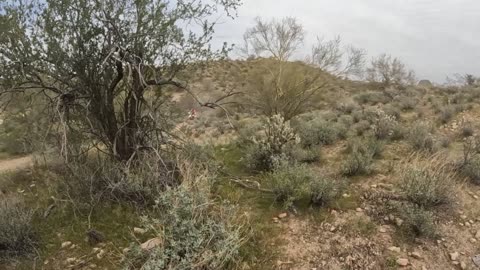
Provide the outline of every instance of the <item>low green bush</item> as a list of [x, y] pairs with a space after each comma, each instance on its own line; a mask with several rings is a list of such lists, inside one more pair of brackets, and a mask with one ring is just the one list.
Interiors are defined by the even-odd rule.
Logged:
[[185, 172], [186, 168], [181, 168], [184, 180], [180, 186], [171, 188], [160, 194], [156, 200], [154, 210], [146, 217], [141, 220], [143, 227], [151, 229], [161, 241], [161, 245], [154, 247], [147, 252], [141, 249], [138, 245], [134, 245], [124, 260], [124, 269], [170, 269], [174, 270], [189, 269], [226, 269], [239, 259], [240, 249], [243, 245], [245, 236], [242, 224], [237, 218], [237, 211], [233, 206], [224, 202], [218, 202], [212, 199], [210, 190], [211, 182], [210, 176], [206, 172], [200, 173], [193, 171]]
[[426, 161], [423, 161], [417, 158], [410, 161], [408, 165], [403, 166], [399, 171], [400, 187], [408, 200], [423, 207], [432, 207], [445, 204], [448, 204], [452, 202], [452, 195], [456, 189], [456, 185], [453, 172], [444, 161], [437, 156]]
[[0, 260], [11, 260], [18, 256], [26, 255], [33, 252], [37, 244], [35, 231], [32, 222], [34, 212], [26, 207], [19, 198], [2, 195], [0, 198]]
[[402, 204], [397, 210], [400, 217], [403, 222], [401, 226], [405, 233], [413, 238], [421, 237], [428, 238], [435, 238], [437, 235], [436, 231], [437, 231], [434, 221], [435, 219], [434, 215], [431, 211], [425, 210], [425, 209], [414, 204]]
[[308, 193], [309, 185], [314, 180], [309, 168], [302, 164], [287, 164], [280, 162], [272, 172], [267, 173], [264, 177], [273, 192], [276, 201], [283, 204], [286, 208], [290, 207], [294, 202], [306, 197]]
[[323, 176], [315, 179], [311, 182], [309, 187], [309, 191], [311, 202], [315, 205], [323, 206], [328, 204], [340, 196], [342, 191], [344, 187], [344, 180], [340, 180], [328, 177]]
[[415, 150], [430, 152], [431, 153], [436, 151], [436, 147], [434, 138], [432, 132], [432, 127], [428, 122], [417, 121], [410, 127], [410, 131], [408, 135], [408, 139], [410, 143]]
[[369, 137], [362, 140], [355, 140], [350, 142], [348, 148], [349, 154], [342, 168], [342, 173], [346, 176], [350, 176], [368, 174], [371, 172], [374, 158], [380, 156], [383, 149], [383, 143], [372, 137]]

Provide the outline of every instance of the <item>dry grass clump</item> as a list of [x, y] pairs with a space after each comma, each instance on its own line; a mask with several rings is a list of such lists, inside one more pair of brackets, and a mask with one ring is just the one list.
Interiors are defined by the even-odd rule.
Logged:
[[444, 157], [437, 155], [424, 160], [418, 156], [414, 156], [408, 160], [408, 162], [399, 169], [398, 173], [400, 182], [399, 183], [399, 187], [407, 199], [413, 203], [426, 208], [442, 205], [447, 205], [451, 203], [457, 187], [457, 184], [455, 179], [456, 175], [453, 168], [446, 162]]
[[33, 214], [34, 212], [26, 207], [19, 198], [3, 195], [0, 199], [0, 260], [11, 260], [18, 256], [24, 255], [32, 252], [36, 245], [35, 232], [32, 223]]

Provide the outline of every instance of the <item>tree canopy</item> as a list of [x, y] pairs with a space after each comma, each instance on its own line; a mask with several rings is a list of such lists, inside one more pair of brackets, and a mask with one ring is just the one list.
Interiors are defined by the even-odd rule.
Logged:
[[228, 49], [226, 45], [221, 49], [215, 51], [210, 44], [216, 24], [215, 20], [221, 13], [233, 17], [241, 0], [53, 0], [5, 1], [0, 2], [0, 95], [22, 92], [42, 93], [51, 103], [62, 122], [70, 129], [81, 129], [106, 147], [112, 155], [121, 160], [130, 159], [137, 150], [152, 145], [154, 135], [157, 139], [163, 130], [154, 116], [159, 110], [160, 100], [146, 96], [161, 97], [160, 92], [164, 87], [186, 88], [186, 82], [178, 79], [180, 73], [188, 67], [225, 56]]

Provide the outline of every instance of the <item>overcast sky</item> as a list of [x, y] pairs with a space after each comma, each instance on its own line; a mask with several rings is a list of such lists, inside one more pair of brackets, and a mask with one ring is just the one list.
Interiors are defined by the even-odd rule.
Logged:
[[438, 82], [443, 82], [446, 76], [455, 73], [468, 73], [480, 76], [480, 0], [243, 0], [244, 4], [238, 11], [238, 18], [233, 21], [223, 18], [217, 29], [216, 40], [240, 44], [245, 29], [251, 26], [255, 17], [259, 16], [265, 18], [290, 16], [295, 17], [304, 25], [307, 35], [304, 49], [299, 52], [299, 56], [308, 54], [309, 48], [318, 35], [330, 38], [340, 34], [344, 42], [366, 49], [370, 57], [386, 52], [400, 58], [411, 68], [415, 70], [419, 79], [428, 79]]

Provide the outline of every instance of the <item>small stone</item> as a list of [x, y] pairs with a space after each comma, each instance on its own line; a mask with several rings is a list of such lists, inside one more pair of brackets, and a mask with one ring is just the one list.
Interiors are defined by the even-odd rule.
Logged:
[[474, 255], [472, 258], [473, 263], [478, 267], [480, 267], [480, 254], [476, 254], [478, 255]]
[[403, 220], [399, 218], [395, 218], [395, 222], [396, 226], [400, 227], [403, 223], [404, 221]]
[[356, 207], [356, 212], [363, 212], [363, 209], [359, 207], [357, 209]]
[[101, 249], [96, 256], [97, 256], [98, 259], [102, 259], [104, 256], [106, 252], [104, 251], [106, 250]]
[[399, 252], [397, 253], [401, 252], [401, 249], [400, 248], [395, 246], [392, 246], [388, 248], [388, 250], [394, 252]]
[[404, 267], [404, 266], [408, 266], [409, 262], [409, 260], [405, 258], [398, 258], [396, 261], [397, 265]]
[[469, 241], [472, 243], [476, 243], [477, 241], [478, 240], [474, 238], [470, 238]]
[[480, 240], [480, 230], [478, 230], [475, 234], [475, 238], [478, 240]]
[[422, 257], [420, 253], [418, 252], [413, 252], [411, 253], [411, 257], [412, 257], [416, 259], [422, 259]]
[[329, 231], [332, 232], [333, 232], [337, 229], [335, 228], [337, 227], [334, 226], [330, 227]]
[[480, 197], [476, 195], [473, 195], [474, 200], [475, 199], [478, 199]]
[[460, 255], [458, 252], [454, 252], [449, 254], [451, 260], [453, 261], [457, 261]]
[[73, 258], [67, 258], [66, 261], [67, 264], [71, 264], [75, 263], [76, 259], [77, 258], [71, 257]]
[[383, 226], [382, 225], [379, 229], [379, 232], [382, 233], [386, 233], [387, 231], [387, 229]]
[[372, 184], [371, 187], [373, 188], [377, 188], [377, 185], [376, 184]]
[[273, 220], [274, 223], [278, 223], [279, 221], [280, 220], [276, 217], [274, 217]]
[[142, 228], [134, 227], [133, 231], [134, 231], [135, 234], [139, 234], [142, 235], [146, 233], [148, 231]]
[[465, 262], [460, 262], [460, 268], [463, 270], [467, 269], [467, 266]]
[[155, 238], [150, 239], [145, 242], [141, 244], [141, 249], [145, 250], [147, 251], [152, 249], [162, 244], [162, 242], [161, 238], [157, 237]]
[[65, 241], [67, 242], [63, 242], [61, 245], [61, 248], [66, 248], [72, 245], [72, 242], [70, 241]]
[[461, 215], [460, 218], [463, 219], [467, 219], [467, 216], [465, 215]]
[[349, 194], [345, 193], [342, 195], [342, 197], [347, 198], [351, 197], [350, 196]]
[[98, 253], [101, 249], [97, 247], [95, 247], [94, 249], [93, 247], [93, 252], [96, 253]]
[[289, 215], [286, 213], [282, 213], [278, 215], [278, 218], [281, 219], [285, 218]]

